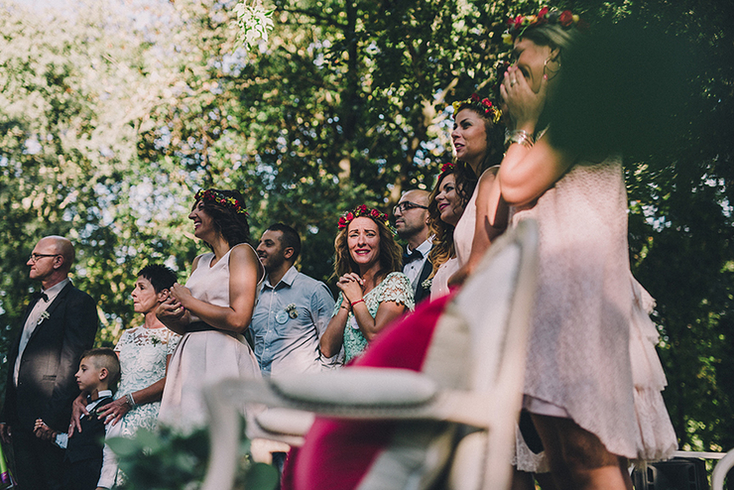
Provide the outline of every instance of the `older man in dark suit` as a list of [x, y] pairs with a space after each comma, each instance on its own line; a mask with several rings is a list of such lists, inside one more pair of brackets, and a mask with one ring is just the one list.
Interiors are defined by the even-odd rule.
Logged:
[[75, 255], [71, 242], [63, 237], [50, 236], [39, 240], [26, 264], [30, 266], [30, 278], [41, 282], [42, 289], [29, 304], [21, 333], [8, 354], [8, 377], [4, 402], [0, 420], [0, 435], [4, 442], [13, 444], [16, 463], [16, 476], [22, 490], [45, 490], [61, 488], [61, 467], [64, 452], [49, 441], [38, 438], [33, 434], [35, 419], [42, 419], [49, 428], [61, 432], [68, 431], [72, 402], [79, 392], [74, 376], [82, 353], [92, 347], [98, 326], [98, 319], [95, 302], [89, 295], [76, 289], [67, 278]]

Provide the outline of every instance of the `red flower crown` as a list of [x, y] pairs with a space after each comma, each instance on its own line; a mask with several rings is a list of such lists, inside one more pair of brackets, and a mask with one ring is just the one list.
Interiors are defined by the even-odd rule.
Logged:
[[587, 23], [577, 15], [568, 10], [560, 11], [556, 9], [551, 9], [546, 6], [541, 9], [537, 15], [531, 15], [525, 16], [519, 15], [514, 18], [509, 18], [507, 21], [508, 30], [502, 35], [502, 39], [505, 44], [512, 45], [515, 39], [521, 36], [529, 27], [545, 24], [557, 24], [561, 26], [565, 29], [569, 29], [575, 26], [578, 28], [587, 28]]
[[441, 166], [440, 171], [440, 176], [447, 172], [449, 172], [453, 171], [455, 167], [455, 163], [453, 162], [446, 162]]
[[346, 228], [356, 217], [369, 217], [377, 221], [380, 221], [389, 227], [389, 219], [387, 215], [374, 208], [369, 208], [363, 204], [358, 206], [353, 210], [346, 213], [338, 219], [338, 228], [341, 229]]
[[501, 109], [493, 104], [488, 98], [480, 98], [475, 92], [469, 98], [463, 101], [456, 101], [452, 103], [453, 109], [454, 110], [453, 117], [457, 117], [456, 116], [463, 106], [468, 106], [482, 114], [491, 120], [493, 124], [496, 124], [500, 119], [502, 115]]
[[212, 189], [201, 189], [195, 193], [195, 200], [200, 201], [201, 200], [214, 203], [224, 207], [233, 209], [236, 213], [248, 216], [244, 203], [233, 197], [227, 196], [220, 192]]

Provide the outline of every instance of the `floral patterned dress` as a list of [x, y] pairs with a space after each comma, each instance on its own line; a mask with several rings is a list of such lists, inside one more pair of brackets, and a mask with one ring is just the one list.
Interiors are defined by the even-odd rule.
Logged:
[[[115, 348], [118, 354], [121, 368], [121, 380], [114, 399], [118, 399], [129, 393], [133, 393], [149, 386], [166, 376], [166, 360], [168, 355], [172, 354], [182, 337], [167, 328], [147, 328], [140, 326], [124, 331]], [[124, 415], [117, 424], [107, 426], [107, 438], [118, 437], [132, 438], [139, 428], [151, 430], [156, 428], [160, 402], [152, 402], [136, 406]], [[121, 482], [114, 457], [106, 448], [104, 465], [102, 471], [102, 478], [110, 480], [104, 487], [111, 488], [114, 481]]]
[[[375, 317], [380, 303], [386, 301], [391, 301], [407, 306], [411, 311], [414, 307], [414, 300], [413, 289], [407, 276], [401, 272], [392, 272], [373, 289], [363, 296], [371, 316]], [[344, 331], [344, 344], [345, 362], [349, 361], [364, 351], [368, 343], [367, 339], [363, 336], [352, 312], [350, 311]], [[343, 293], [340, 293], [335, 306], [333, 317], [337, 314], [343, 300]]]

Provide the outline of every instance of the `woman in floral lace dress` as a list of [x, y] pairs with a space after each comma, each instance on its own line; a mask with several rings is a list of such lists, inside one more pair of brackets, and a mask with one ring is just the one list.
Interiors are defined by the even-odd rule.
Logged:
[[[156, 265], [148, 265], [140, 271], [132, 293], [134, 312], [144, 314], [144, 324], [124, 331], [115, 348], [119, 358], [121, 367], [121, 381], [115, 396], [115, 400], [98, 411], [100, 415], [106, 417], [107, 429], [107, 437], [131, 437], [141, 428], [151, 430], [155, 428], [165, 380], [168, 360], [178, 343], [180, 336], [165, 327], [156, 317], [155, 310], [176, 280], [176, 274], [167, 267]], [[119, 481], [116, 461], [112, 452], [105, 446], [104, 461], [98, 488], [113, 488]], [[76, 407], [83, 407], [85, 399], [81, 394]]]
[[335, 276], [340, 277], [336, 285], [341, 291], [337, 300], [333, 316], [320, 342], [321, 354], [329, 359], [338, 354], [343, 346], [346, 362], [362, 353], [372, 339], [390, 322], [414, 306], [413, 290], [408, 279], [401, 271], [401, 250], [387, 224], [387, 215], [362, 204], [339, 219], [339, 231], [335, 240]]

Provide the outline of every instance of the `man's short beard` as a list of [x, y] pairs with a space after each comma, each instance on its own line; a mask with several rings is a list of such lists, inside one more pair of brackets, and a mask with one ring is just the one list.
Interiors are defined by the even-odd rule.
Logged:
[[403, 228], [402, 232], [401, 230], [396, 230], [397, 235], [402, 239], [407, 240], [416, 235], [422, 231], [423, 227], [417, 227]]
[[268, 273], [281, 267], [281, 266], [286, 260], [282, 254], [278, 254], [277, 256], [272, 255], [269, 257], [269, 261], [270, 265], [268, 266], [264, 266]]

